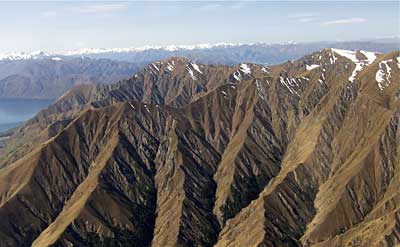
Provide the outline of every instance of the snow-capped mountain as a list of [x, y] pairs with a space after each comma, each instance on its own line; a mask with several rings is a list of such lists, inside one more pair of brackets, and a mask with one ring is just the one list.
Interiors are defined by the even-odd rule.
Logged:
[[[30, 53], [15, 53], [0, 55], [0, 97], [16, 97], [55, 98], [71, 87], [77, 84], [98, 83], [110, 83], [117, 79], [121, 79], [132, 74], [147, 64], [173, 57], [185, 57], [194, 62], [211, 65], [236, 65], [244, 63], [252, 63], [264, 65], [279, 64], [298, 59], [308, 53], [314, 52], [329, 47], [346, 50], [366, 50], [383, 53], [399, 49], [398, 44], [366, 42], [333, 42], [305, 43], [285, 42], [287, 43], [271, 44], [263, 43], [241, 44], [224, 43], [212, 44], [186, 45], [151, 46], [124, 48], [96, 49], [84, 49], [53, 53], [38, 51]], [[349, 79], [353, 79], [355, 75], [368, 61], [357, 61], [354, 75]], [[315, 66], [309, 65], [307, 69], [312, 70]], [[353, 57], [352, 53], [347, 56]]]
[[[164, 45], [166, 46], [158, 45], [148, 45], [139, 47], [119, 48], [85, 48], [76, 50], [72, 50], [61, 52], [60, 54], [68, 56], [85, 55], [95, 54], [110, 53], [117, 53], [138, 52], [143, 52], [149, 50], [161, 50], [168, 51], [172, 52], [180, 50], [187, 50], [206, 49], [210, 49], [218, 47], [223, 48], [245, 45], [240, 43], [219, 43], [213, 44], [203, 43], [205, 44], [185, 45]], [[247, 44], [250, 45], [255, 45], [253, 44]]]
[[[23, 60], [36, 59], [57, 58], [53, 60], [58, 60], [62, 57], [75, 56], [92, 56], [104, 54], [133, 53], [137, 53], [150, 51], [169, 52], [186, 51], [199, 50], [203, 50], [217, 48], [229, 48], [245, 46], [268, 46], [272, 44], [264, 43], [250, 43], [246, 44], [242, 43], [214, 43], [216, 44], [202, 43], [204, 44], [184, 45], [147, 45], [138, 47], [118, 48], [86, 48], [71, 50], [69, 50], [51, 53], [44, 51], [24, 52], [20, 52], [0, 54], [0, 60]], [[291, 41], [286, 43], [282, 43], [279, 45], [291, 45], [296, 44]]]
[[35, 51], [33, 52], [24, 52], [10, 53], [0, 54], [0, 61], [3, 60], [26, 60], [33, 59], [48, 58], [54, 56], [44, 51]]
[[138, 63], [148, 63], [168, 58], [174, 56], [182, 56], [206, 64], [223, 64], [230, 65], [239, 64], [243, 62], [248, 62], [264, 64], [275, 64], [297, 59], [305, 55], [322, 49], [328, 47], [350, 50], [370, 50], [384, 53], [394, 50], [399, 49], [399, 43], [384, 43], [372, 41], [333, 42], [298, 43], [291, 41], [283, 43], [277, 43], [273, 44], [269, 43], [227, 43], [184, 45], [148, 45], [140, 47], [118, 48], [87, 48], [75, 50], [70, 50], [52, 53], [40, 51], [29, 53], [25, 52], [0, 55], [0, 61], [39, 59], [49, 59], [58, 60], [69, 57], [78, 57], [101, 58]]

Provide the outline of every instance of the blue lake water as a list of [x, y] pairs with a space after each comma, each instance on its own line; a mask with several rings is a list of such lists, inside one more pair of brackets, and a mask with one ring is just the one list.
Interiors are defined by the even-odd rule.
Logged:
[[12, 128], [25, 121], [31, 118], [38, 112], [42, 109], [47, 107], [53, 100], [29, 99], [0, 99], [0, 132]]

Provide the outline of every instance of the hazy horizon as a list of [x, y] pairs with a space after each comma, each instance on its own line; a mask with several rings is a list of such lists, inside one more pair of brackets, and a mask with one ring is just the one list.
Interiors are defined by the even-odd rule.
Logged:
[[293, 41], [300, 43], [326, 41], [355, 41], [388, 37], [399, 35], [399, 3], [378, 1], [368, 2], [330, 2], [326, 1], [312, 2], [262, 2], [236, 1], [234, 2], [35, 2], [0, 2], [0, 34], [3, 38], [0, 42], [0, 53], [42, 51], [55, 52], [85, 48], [110, 48], [141, 47], [147, 45], [188, 45], [208, 43], [279, 43]]
[[0, 54], [6, 55], [9, 54], [19, 54], [17, 53], [25, 54], [23, 53], [30, 54], [38, 52], [47, 52], [54, 55], [67, 55], [71, 52], [84, 50], [87, 49], [96, 49], [100, 50], [117, 49], [143, 49], [143, 50], [152, 48], [156, 49], [161, 48], [166, 48], [175, 46], [179, 48], [184, 48], [191, 49], [190, 47], [202, 48], [200, 46], [211, 45], [209, 46], [228, 45], [236, 46], [247, 45], [264, 44], [268, 45], [289, 44], [311, 44], [316, 43], [353, 42], [373, 42], [392, 43], [400, 41], [400, 35], [395, 35], [388, 37], [372, 38], [368, 38], [356, 40], [357, 39], [341, 40], [324, 40], [300, 42], [295, 40], [291, 40], [279, 42], [266, 42], [260, 41], [254, 42], [240, 43], [226, 42], [200, 43], [180, 44], [182, 43], [158, 44], [150, 44], [133, 46], [115, 47], [96, 47], [88, 45], [89, 46], [79, 48], [75, 48], [60, 50], [38, 50], [40, 49], [32, 50], [26, 50], [10, 51], [0, 52]]

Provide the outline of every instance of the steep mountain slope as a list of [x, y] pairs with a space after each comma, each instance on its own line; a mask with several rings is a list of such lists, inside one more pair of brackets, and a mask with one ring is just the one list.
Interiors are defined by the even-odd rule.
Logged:
[[108, 86], [78, 89], [65, 95], [54, 105], [20, 130], [27, 135], [32, 131], [40, 134], [31, 148], [20, 151], [22, 158], [11, 158], [0, 171], [0, 246], [283, 246], [397, 246], [400, 242], [399, 212], [400, 84], [400, 52], [382, 54], [325, 49], [295, 61], [267, 68], [259, 65], [243, 64], [235, 67], [198, 65], [186, 59], [174, 58], [150, 65], [130, 79]]
[[[235, 83], [253, 78], [257, 76], [267, 75], [268, 71], [266, 67], [253, 64], [243, 64], [235, 67], [198, 65], [185, 58], [172, 58], [156, 63], [150, 64], [131, 78], [108, 86], [97, 85], [97, 86], [92, 85], [80, 86], [72, 89], [57, 100], [55, 103], [39, 113], [38, 115], [16, 131], [8, 146], [6, 153], [6, 160], [2, 157], [2, 163], [7, 164], [22, 156], [27, 148], [28, 150], [39, 141], [45, 140], [52, 136], [68, 124], [79, 111], [85, 108], [105, 106], [117, 102], [133, 100], [154, 104], [167, 104], [173, 106], [183, 106], [202, 94], [207, 92], [218, 86], [228, 82]], [[15, 148], [21, 145], [25, 146], [26, 148]]]
[[[375, 74], [377, 61], [359, 75], [360, 87], [357, 91], [357, 84], [343, 85], [341, 92], [320, 102], [320, 106], [304, 119], [297, 130], [294, 138], [288, 146], [281, 165], [282, 169], [272, 182], [267, 185], [256, 200], [243, 210], [221, 231], [218, 246], [298, 246], [392, 246], [399, 243], [397, 213], [398, 203], [392, 200], [393, 206], [379, 209], [380, 214], [366, 218], [385, 196], [386, 190], [397, 183], [395, 175], [398, 171], [398, 144], [399, 102], [395, 92], [399, 90], [398, 76], [392, 78], [396, 83], [396, 87], [387, 92], [390, 96], [390, 100], [396, 102], [388, 109], [378, 101], [386, 96], [378, 92], [376, 83], [368, 77]], [[394, 62], [392, 68], [398, 71], [398, 63]], [[373, 89], [360, 94], [363, 88]], [[398, 58], [398, 54], [391, 54], [392, 59]], [[391, 195], [395, 197], [398, 191]]]

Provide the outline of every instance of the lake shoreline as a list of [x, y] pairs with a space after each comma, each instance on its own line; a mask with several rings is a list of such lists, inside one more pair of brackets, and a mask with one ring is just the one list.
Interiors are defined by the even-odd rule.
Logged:
[[5, 132], [22, 124], [36, 115], [40, 110], [44, 109], [54, 101], [54, 99], [30, 99], [8, 98], [6, 99], [1, 97], [0, 102], [0, 133]]

